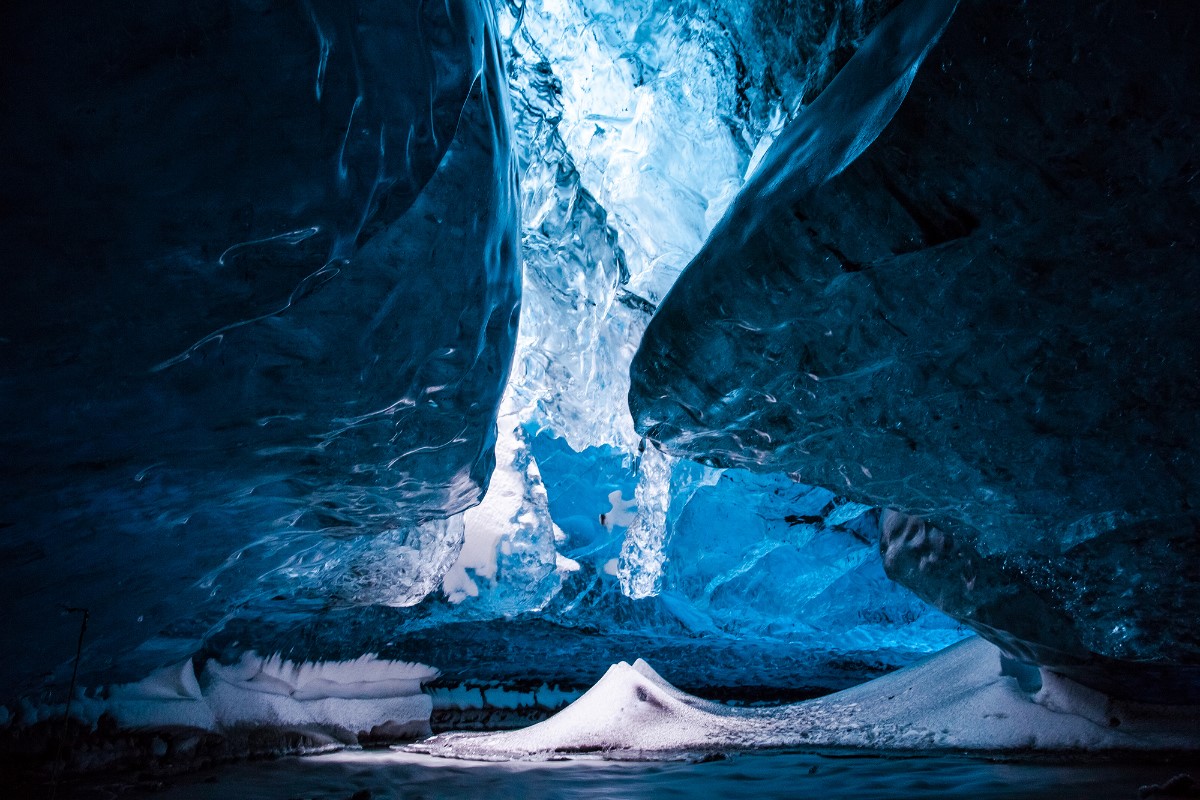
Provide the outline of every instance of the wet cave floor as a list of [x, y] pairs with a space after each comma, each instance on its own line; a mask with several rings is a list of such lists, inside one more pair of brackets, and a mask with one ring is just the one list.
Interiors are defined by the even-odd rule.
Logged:
[[[649, 762], [613, 762], [601, 760], [490, 763], [450, 760], [390, 750], [349, 750], [336, 753], [232, 764], [169, 779], [111, 781], [97, 776], [85, 782], [61, 784], [57, 797], [86, 799], [155, 797], [160, 800], [213, 800], [233, 797], [242, 800], [398, 800], [501, 797], [525, 800], [573, 800], [577, 798], [633, 798], [710, 797], [737, 798], [851, 797], [861, 800], [904, 798], [1110, 798], [1197, 797], [1200, 792], [1187, 774], [1190, 764], [1185, 759], [1098, 760], [1058, 759], [1051, 757], [994, 759], [947, 754], [902, 757], [858, 751], [763, 751], [733, 754], [697, 761]], [[29, 797], [44, 797], [47, 787], [30, 787]]]

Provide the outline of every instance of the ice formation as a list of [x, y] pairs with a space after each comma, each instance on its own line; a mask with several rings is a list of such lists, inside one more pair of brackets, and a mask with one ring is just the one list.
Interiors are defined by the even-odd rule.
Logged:
[[[334, 568], [316, 576], [317, 586], [286, 578], [294, 567], [365, 560], [346, 543], [383, 534], [408, 547], [410, 569], [390, 576], [390, 594], [404, 602], [406, 574], [424, 597], [452, 562], [455, 527], [433, 524], [478, 502], [491, 471], [494, 417], [511, 361], [520, 291], [518, 204], [506, 82], [493, 7], [477, 0], [437, 3], [315, 0], [278, 11], [256, 3], [203, 3], [187, 15], [166, 8], [79, 9], [58, 16], [31, 2], [5, 7], [4, 46], [24, 68], [4, 75], [5, 102], [26, 110], [6, 124], [3, 190], [6, 290], [0, 294], [2, 358], [0, 519], [5, 525], [5, 658], [0, 683], [12, 687], [69, 657], [67, 620], [62, 650], [17, 645], [40, 639], [47, 609], [67, 604], [92, 610], [88, 665], [134, 677], [193, 652], [211, 625], [234, 608], [249, 609], [295, 590], [293, 610], [331, 593], [323, 579], [346, 574]], [[152, 651], [135, 647], [158, 636]]]
[[[4, 469], [0, 493], [8, 659], [0, 666], [0, 694], [63, 690], [70, 672], [74, 617], [45, 613], [63, 604], [92, 610], [81, 666], [91, 683], [135, 680], [201, 649], [236, 620], [259, 628], [264, 641], [357, 607], [374, 620], [380, 607], [415, 610], [386, 618], [398, 630], [538, 612], [575, 626], [621, 627], [629, 595], [647, 600], [638, 628], [711, 630], [706, 610], [670, 587], [687, 553], [671, 545], [686, 498], [721, 475], [642, 447], [626, 408], [629, 360], [655, 307], [710, 231], [783, 121], [822, 88], [893, 1], [804, 5], [557, 0], [547, 3], [320, 2], [275, 13], [257, 4], [202, 3], [191, 16], [146, 9], [84, 10], [58, 21], [33, 2], [10, 3], [1, 35], [23, 72], [3, 75], [3, 94], [14, 109], [2, 182], [9, 282], [0, 300]], [[568, 477], [586, 497], [603, 487], [604, 506], [569, 505], [566, 486], [551, 486], [533, 451], [553, 436], [570, 445]], [[369, 645], [362, 625], [348, 625], [305, 656], [356, 655]], [[481, 501], [499, 435], [496, 495]]]
[[[661, 597], [665, 615], [697, 633], [846, 635], [862, 647], [898, 645], [902, 626], [928, 651], [954, 640], [935, 620], [928, 631], [911, 628], [927, 611], [885, 589], [868, 523], [860, 537], [834, 533], [807, 550], [802, 540], [823, 524], [786, 522], [784, 518], [816, 517], [833, 495], [812, 495], [783, 475], [759, 481], [735, 474], [715, 493], [722, 472], [675, 459], [638, 442], [626, 413], [627, 369], [633, 346], [655, 306], [741, 186], [758, 141], [783, 114], [783, 97], [756, 99], [753, 75], [737, 74], [737, 63], [753, 74], [787, 47], [735, 37], [730, 28], [750, 24], [740, 6], [698, 6], [687, 16], [661, 3], [590, 3], [527, 4], [509, 21], [518, 150], [523, 165], [525, 273], [521, 331], [501, 424], [497, 474], [482, 506], [466, 513], [467, 545], [443, 582], [443, 593], [458, 606], [449, 614], [434, 610], [420, 625], [538, 610], [561, 622], [609, 628], [615, 599]], [[846, 16], [825, 30], [814, 20], [790, 45], [815, 49], [803, 80], [822, 85], [831, 47], [844, 47], [858, 22]], [[815, 611], [816, 597], [838, 580], [863, 603], [836, 621]], [[745, 615], [734, 608], [758, 597], [775, 604], [768, 615]], [[737, 506], [757, 509], [791, 534], [737, 516]], [[712, 586], [695, 586], [691, 574], [698, 559], [711, 571]], [[762, 490], [779, 492], [797, 503], [763, 508]], [[723, 558], [707, 557], [700, 549], [725, 535], [738, 544], [714, 548]], [[797, 588], [804, 608], [786, 606]], [[541, 464], [539, 451], [552, 453], [555, 464]], [[709, 516], [687, 511], [693, 499]], [[587, 474], [603, 464], [605, 481]], [[541, 503], [539, 485], [548, 492], [549, 505]], [[821, 34], [820, 48], [803, 40]], [[774, 588], [764, 571], [782, 579]], [[544, 443], [553, 436], [568, 448]]]
[[[84, 685], [113, 687], [77, 698], [81, 719], [107, 712], [124, 725], [229, 730], [265, 721], [346, 741], [377, 726], [411, 732], [430, 718], [421, 660], [446, 668], [445, 702], [571, 695], [632, 642], [683, 686], [769, 692], [843, 687], [954, 643], [972, 626], [1014, 660], [1047, 667], [1040, 695], [997, 672], [992, 646], [977, 641], [860, 691], [775, 712], [733, 711], [675, 691], [643, 664], [620, 667], [554, 723], [506, 738], [444, 739], [430, 746], [504, 756], [563, 748], [675, 751], [706, 733], [731, 746], [812, 741], [884, 747], [1125, 747], [1178, 745], [1135, 701], [1197, 700], [1195, 453], [1198, 366], [1192, 340], [1197, 201], [1193, 139], [1196, 11], [1185, 4], [1002, 4], [947, 0], [507, 0], [314, 0], [294, 6], [203, 0], [181, 15], [164, 8], [83, 8], [62, 16], [23, 0], [6, 9], [0, 44], [21, 68], [0, 74], [8, 119], [0, 199], [7, 268], [0, 298], [0, 594], [4, 601], [0, 725], [61, 713], [79, 621], [62, 606], [92, 611], [80, 661]], [[888, 705], [878, 692], [911, 680], [912, 703]]]
[[1200, 601], [1197, 557], [1198, 352], [1192, 335], [1196, 290], [1195, 104], [1185, 87], [1199, 66], [1187, 32], [1195, 25], [1194, 10], [1165, 5], [1152, 14], [1125, 4], [1098, 10], [1090, 2], [1004, 7], [964, 2], [946, 24], [952, 3], [906, 2], [884, 21], [817, 99], [785, 128], [724, 219], [660, 306], [634, 361], [630, 402], [638, 429], [676, 456], [765, 471], [786, 471], [863, 504], [924, 518], [928, 535], [897, 539], [891, 575], [1023, 659], [1065, 670], [1098, 688], [1146, 694], [1168, 684], [1194, 696], [1200, 652], [1193, 629]]
[[[264, 657], [248, 651], [234, 664], [224, 665], [210, 659], [198, 679], [192, 658], [156, 671], [137, 683], [110, 686], [90, 693], [81, 691], [71, 705], [72, 718], [94, 726], [103, 714], [110, 716], [124, 729], [190, 729], [218, 733], [255, 730], [304, 733], [316, 741], [354, 743], [364, 734], [394, 738], [411, 738], [429, 734], [431, 699], [421, 687], [438, 676], [437, 670], [421, 664], [383, 660], [370, 653], [352, 661], [296, 663], [276, 655]], [[27, 702], [17, 713], [16, 724], [25, 726], [62, 717], [66, 704], [36, 706]]]
[[1051, 673], [1042, 673], [1040, 688], [1022, 687], [1017, 677], [1006, 673], [1001, 652], [981, 638], [971, 638], [910, 667], [843, 692], [799, 704], [769, 708], [734, 708], [688, 695], [669, 684], [642, 660], [614, 664], [598, 683], [573, 704], [545, 722], [517, 731], [483, 734], [442, 734], [408, 747], [411, 751], [478, 760], [585, 758], [634, 759], [677, 757], [730, 749], [809, 746], [870, 748], [875, 750], [1082, 751], [1086, 752], [1193, 749], [1200, 745], [1200, 707], [1164, 707], [1117, 702]]
[[[640, 445], [626, 412], [627, 366], [642, 327], [692, 250], [698, 248], [750, 165], [755, 143], [781, 115], [784, 99], [759, 87], [765, 63], [787, 48], [737, 37], [730, 29], [751, 24], [735, 6], [698, 6], [685, 14], [662, 3], [612, 5], [566, 2], [525, 6], [499, 23], [508, 38], [516, 150], [522, 168], [524, 288], [515, 364], [499, 413], [495, 472], [482, 504], [447, 521], [426, 523], [420, 547], [409, 546], [409, 530], [324, 550], [318, 541], [285, 564], [286, 597], [315, 597], [326, 586], [364, 612], [324, 609], [304, 628], [313, 654], [352, 654], [348, 633], [376, 625], [395, 631], [359, 646], [401, 648], [404, 634], [529, 615], [597, 633], [635, 632], [673, 641], [681, 659], [698, 636], [752, 637], [763, 649], [804, 637], [817, 662], [840, 660], [870, 670], [903, 664], [962, 636], [955, 626], [888, 582], [879, 566], [875, 521], [845, 525], [868, 509], [795, 483], [785, 475], [759, 476], [710, 469]], [[865, 22], [842, 9], [836, 19], [796, 33], [795, 47], [813, 51], [806, 80], [820, 85], [822, 67]], [[238, 629], [222, 638], [252, 639], [261, 650], [284, 647], [298, 617], [266, 604], [242, 616], [278, 633]], [[421, 580], [405, 579], [396, 593], [390, 576], [422, 568]], [[411, 613], [381, 616], [375, 604], [413, 608]]]

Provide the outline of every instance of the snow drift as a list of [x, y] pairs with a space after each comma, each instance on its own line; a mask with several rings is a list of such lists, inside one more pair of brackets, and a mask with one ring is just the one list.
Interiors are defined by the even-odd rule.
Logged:
[[[374, 653], [342, 662], [292, 662], [277, 654], [263, 657], [249, 651], [231, 666], [210, 659], [198, 676], [191, 659], [158, 670], [139, 682], [102, 688], [90, 696], [82, 691], [71, 704], [71, 718], [93, 725], [107, 713], [124, 729], [190, 728], [219, 734], [241, 729], [263, 729], [302, 733], [319, 742], [355, 743], [365, 735], [410, 739], [430, 734], [431, 698], [422, 692], [422, 685], [438, 676], [437, 670], [423, 664], [379, 659]], [[28, 725], [62, 716], [66, 706], [25, 703], [16, 716], [17, 724]]]
[[680, 757], [713, 750], [808, 746], [869, 748], [877, 750], [1066, 751], [1085, 752], [1200, 749], [1200, 708], [1156, 706], [1119, 702], [1048, 672], [1042, 672], [1040, 688], [1013, 674], [995, 646], [977, 637], [950, 647], [916, 665], [836, 694], [796, 704], [769, 708], [732, 708], [688, 695], [669, 684], [643, 661], [617, 663], [580, 699], [551, 719], [523, 730], [490, 734], [444, 734], [408, 747], [413, 751], [448, 757], [483, 760], [544, 759], [582, 756], [632, 760]]

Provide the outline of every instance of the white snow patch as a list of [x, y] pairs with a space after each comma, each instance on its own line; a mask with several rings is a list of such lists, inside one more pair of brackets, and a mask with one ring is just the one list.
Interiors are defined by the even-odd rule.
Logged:
[[[89, 696], [80, 690], [71, 704], [72, 717], [92, 725], [105, 713], [114, 717], [123, 729], [186, 727], [216, 732], [233, 727], [260, 727], [322, 731], [350, 741], [359, 733], [379, 729], [394, 735], [428, 735], [432, 704], [421, 685], [437, 677], [439, 671], [423, 664], [379, 659], [373, 654], [342, 662], [293, 662], [276, 655], [263, 657], [249, 651], [231, 666], [209, 661], [198, 681], [191, 659], [158, 670], [137, 683], [110, 686]], [[19, 716], [21, 725], [62, 717], [66, 704], [34, 704], [24, 700]]]
[[590, 691], [554, 717], [523, 730], [489, 734], [443, 734], [409, 747], [409, 751], [476, 760], [544, 759], [571, 756], [641, 759], [731, 748], [822, 746], [868, 748], [877, 750], [1072, 751], [1200, 749], [1200, 707], [1180, 708], [1117, 703], [1058, 676], [1044, 676], [1044, 687], [1034, 696], [1021, 690], [1015, 678], [1001, 674], [999, 650], [982, 639], [972, 637], [917, 664], [859, 686], [823, 698], [774, 708], [733, 708], [692, 697], [670, 685], [642, 661], [615, 664]]
[[421, 684], [437, 677], [438, 671], [420, 663], [381, 660], [372, 654], [354, 660], [338, 662], [294, 663], [276, 655], [264, 658], [247, 652], [236, 665], [226, 666], [211, 661], [205, 668], [205, 695], [221, 727], [266, 725], [287, 728], [331, 728], [349, 735], [381, 728], [427, 733], [432, 704], [430, 698], [421, 692]]
[[188, 727], [214, 731], [216, 724], [214, 714], [202, 695], [191, 658], [157, 670], [138, 683], [116, 685], [109, 688], [104, 710], [96, 713], [97, 719], [105, 710], [112, 715], [123, 728]]

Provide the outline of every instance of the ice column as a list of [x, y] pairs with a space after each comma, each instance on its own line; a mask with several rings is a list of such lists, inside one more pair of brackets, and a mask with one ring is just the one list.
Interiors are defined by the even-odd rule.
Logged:
[[671, 499], [671, 481], [672, 469], [677, 460], [652, 447], [647, 447], [641, 457], [639, 467], [639, 481], [635, 491], [637, 514], [627, 532], [618, 563], [618, 576], [623, 594], [633, 598], [642, 598], [657, 595], [660, 590], [665, 561], [664, 550], [667, 543], [667, 517]]

